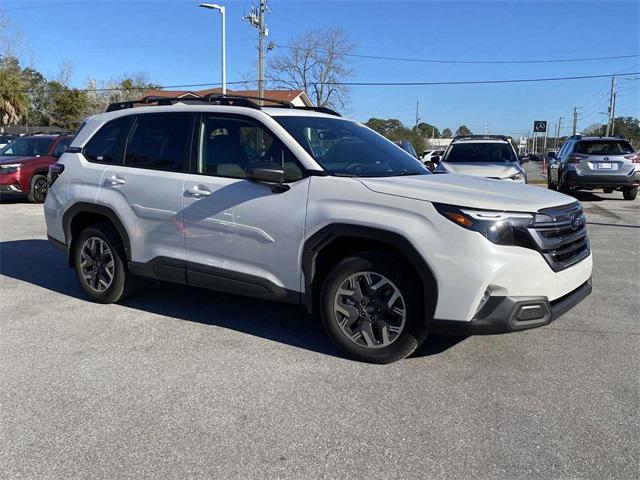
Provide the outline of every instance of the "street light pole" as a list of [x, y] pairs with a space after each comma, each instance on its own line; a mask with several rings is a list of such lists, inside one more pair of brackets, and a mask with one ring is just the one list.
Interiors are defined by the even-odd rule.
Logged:
[[221, 13], [222, 27], [222, 95], [226, 94], [226, 33], [225, 10], [225, 6], [214, 4], [203, 3], [198, 6], [200, 7], [213, 10], [217, 10]]

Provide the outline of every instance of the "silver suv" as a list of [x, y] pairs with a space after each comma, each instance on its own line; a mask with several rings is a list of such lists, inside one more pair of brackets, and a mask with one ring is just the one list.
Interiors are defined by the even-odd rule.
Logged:
[[602, 188], [606, 194], [617, 190], [621, 190], [625, 200], [632, 200], [636, 198], [640, 181], [640, 154], [634, 150], [630, 142], [621, 137], [584, 137], [577, 135], [569, 138], [560, 150], [556, 158], [550, 163], [548, 173], [548, 189], [566, 192], [583, 189], [590, 190]]

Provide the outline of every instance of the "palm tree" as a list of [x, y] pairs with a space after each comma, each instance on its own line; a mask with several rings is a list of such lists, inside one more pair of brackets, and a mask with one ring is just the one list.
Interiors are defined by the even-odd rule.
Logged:
[[24, 90], [24, 86], [19, 75], [6, 65], [0, 66], [0, 131], [4, 132], [4, 126], [17, 124], [27, 114], [28, 106], [28, 98]]

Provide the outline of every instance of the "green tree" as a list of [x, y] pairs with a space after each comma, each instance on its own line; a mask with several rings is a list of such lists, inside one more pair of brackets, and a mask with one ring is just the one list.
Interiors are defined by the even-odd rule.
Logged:
[[452, 138], [453, 134], [451, 130], [449, 128], [445, 128], [442, 132], [442, 138]]
[[472, 133], [470, 129], [465, 125], [461, 125], [456, 131], [455, 135], [457, 136], [462, 135], [472, 135]]
[[19, 63], [15, 57], [0, 57], [0, 130], [4, 131], [5, 126], [18, 124], [24, 118], [28, 110], [29, 101], [21, 74]]
[[87, 98], [85, 92], [77, 89], [69, 88], [56, 81], [53, 81], [48, 83], [49, 92], [51, 99], [51, 124], [63, 128], [72, 129], [78, 126], [84, 118], [84, 113], [87, 107]]
[[424, 122], [420, 122], [417, 127], [419, 134], [426, 138], [441, 138], [441, 134], [438, 128], [430, 124]]
[[[636, 148], [640, 148], [640, 119], [628, 116], [626, 117], [616, 117], [614, 120], [614, 135], [620, 135], [629, 140]], [[583, 135], [606, 135], [606, 124], [595, 124], [582, 131]]]

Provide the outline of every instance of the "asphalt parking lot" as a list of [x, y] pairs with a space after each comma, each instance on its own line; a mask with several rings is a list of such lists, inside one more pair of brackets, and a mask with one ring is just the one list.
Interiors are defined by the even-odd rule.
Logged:
[[346, 360], [334, 349], [319, 325], [300, 308], [154, 282], [123, 305], [98, 305], [87, 302], [61, 254], [46, 242], [42, 206], [11, 200], [0, 201], [0, 478], [292, 478], [339, 479], [512, 478], [637, 478], [640, 470], [640, 200], [628, 202], [617, 193], [579, 194], [587, 213], [594, 257], [593, 295], [550, 326], [511, 335], [459, 338], [431, 336], [422, 350], [409, 359], [385, 367]]

